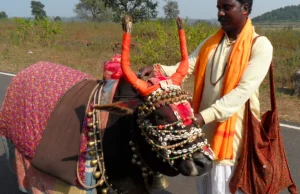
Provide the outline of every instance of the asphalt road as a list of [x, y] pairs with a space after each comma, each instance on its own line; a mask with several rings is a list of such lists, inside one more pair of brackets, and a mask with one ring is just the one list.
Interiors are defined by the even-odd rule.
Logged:
[[[282, 122], [284, 124], [293, 126], [295, 127], [281, 127], [287, 156], [292, 176], [299, 190], [300, 184], [300, 173], [299, 169], [300, 161], [300, 151], [299, 147], [300, 135], [300, 125]], [[18, 190], [17, 181], [16, 177], [8, 163], [6, 159], [6, 154], [2, 144], [0, 140], [0, 194], [20, 194], [24, 193]], [[173, 178], [167, 177], [169, 183], [169, 187], [163, 191], [155, 192], [155, 194], [196, 194], [196, 182], [195, 178], [191, 178], [180, 176]], [[0, 75], [0, 103], [1, 105], [5, 95], [6, 89], [12, 77], [5, 75]], [[288, 193], [287, 191], [283, 191], [282, 194]]]

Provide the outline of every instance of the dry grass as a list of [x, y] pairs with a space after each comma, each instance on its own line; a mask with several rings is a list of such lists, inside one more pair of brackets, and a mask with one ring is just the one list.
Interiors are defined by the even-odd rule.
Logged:
[[[87, 72], [93, 75], [93, 76], [100, 77], [103, 62], [108, 59], [112, 56], [112, 52], [104, 52], [100, 53], [96, 52], [88, 52], [75, 55], [73, 50], [62, 50], [58, 48], [39, 48], [25, 47], [21, 48], [17, 47], [8, 49], [5, 45], [0, 45], [0, 52], [6, 51], [6, 56], [0, 58], [0, 67], [1, 71], [7, 72], [16, 73], [29, 66], [39, 61], [50, 61], [54, 63], [64, 64], [66, 65], [82, 71]], [[27, 53], [31, 50], [32, 54]]]
[[[300, 123], [300, 113], [299, 109], [300, 105], [300, 100], [296, 97], [279, 93], [276, 94], [276, 99], [279, 116], [280, 121], [286, 121], [296, 123]], [[271, 109], [270, 100], [270, 93], [266, 91], [262, 92], [260, 97], [261, 107], [261, 112], [263, 113], [266, 111]]]
[[96, 77], [102, 77], [102, 68], [104, 62], [112, 57], [115, 53], [112, 49], [114, 44], [121, 41], [121, 35], [122, 33], [120, 25], [114, 24], [110, 24], [108, 29], [107, 25], [83, 23], [68, 23], [63, 25], [63, 30], [64, 32], [62, 36], [58, 36], [54, 43], [49, 46], [40, 45], [35, 42], [26, 42], [21, 45], [16, 45], [0, 39], [0, 70], [5, 72], [16, 73], [29, 66], [39, 61], [49, 61], [56, 63], [63, 64], [90, 74]]

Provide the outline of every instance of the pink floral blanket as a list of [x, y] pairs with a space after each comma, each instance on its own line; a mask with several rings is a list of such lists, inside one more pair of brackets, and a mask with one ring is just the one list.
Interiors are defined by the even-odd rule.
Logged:
[[[45, 193], [53, 194], [58, 193], [90, 194], [97, 193], [95, 189], [86, 190], [75, 186], [71, 186], [66, 183], [48, 175], [34, 168], [30, 162], [41, 139], [46, 125], [51, 113], [59, 99], [74, 85], [85, 79], [94, 79], [89, 75], [68, 67], [47, 62], [41, 62], [31, 66], [17, 74], [12, 80], [10, 86], [8, 87], [4, 102], [0, 114], [0, 135], [12, 141], [15, 147], [14, 152], [15, 160], [14, 165], [17, 176], [20, 189], [25, 192], [38, 194]], [[115, 55], [112, 59], [106, 62], [104, 66], [104, 78], [108, 81], [103, 91], [102, 103], [110, 103], [119, 78], [123, 75], [120, 69], [120, 55]], [[80, 166], [81, 170], [80, 174], [84, 177], [86, 185], [93, 182], [91, 169], [88, 162], [84, 156], [80, 158]], [[102, 118], [107, 121], [108, 113], [102, 113]]]

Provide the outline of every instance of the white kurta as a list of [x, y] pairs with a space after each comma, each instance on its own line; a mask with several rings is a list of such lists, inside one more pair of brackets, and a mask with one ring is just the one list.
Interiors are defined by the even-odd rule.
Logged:
[[[229, 194], [229, 182], [236, 166], [237, 160], [240, 156], [242, 139], [243, 138], [245, 105], [245, 102], [250, 99], [251, 110], [256, 117], [260, 119], [259, 86], [267, 74], [273, 55], [273, 48], [269, 40], [265, 37], [259, 37], [253, 46], [249, 63], [237, 87], [221, 98], [220, 94], [224, 77], [224, 75], [215, 86], [211, 84], [210, 78], [214, 84], [222, 75], [230, 53], [232, 46], [229, 41], [227, 36], [225, 35], [218, 48], [211, 51], [206, 70], [203, 93], [200, 106], [200, 112], [205, 122], [203, 130], [209, 143], [211, 142], [215, 133], [217, 127], [217, 123], [225, 121], [231, 117], [235, 113], [237, 113], [237, 118], [233, 143], [233, 152], [234, 156], [233, 160], [228, 160], [214, 161], [214, 166], [212, 170], [204, 176], [197, 178], [197, 190], [199, 194]], [[189, 75], [191, 75], [194, 71], [199, 51], [206, 40], [205, 39], [189, 57]], [[179, 63], [174, 66], [161, 66], [168, 76], [172, 75], [176, 70], [179, 64]], [[215, 50], [216, 53], [214, 65], [212, 70], [213, 57]], [[240, 190], [236, 194], [242, 193]], [[259, 35], [255, 34], [253, 38]]]
[[[203, 130], [209, 142], [211, 142], [217, 127], [217, 122], [222, 122], [227, 120], [236, 112], [238, 117], [236, 123], [233, 147], [233, 152], [234, 156], [233, 160], [229, 160], [215, 161], [216, 164], [234, 166], [240, 154], [240, 145], [243, 135], [243, 131], [244, 127], [243, 124], [245, 108], [245, 103], [250, 97], [251, 110], [257, 118], [260, 118], [259, 89], [261, 83], [267, 74], [273, 55], [273, 48], [269, 40], [265, 37], [262, 36], [258, 38], [253, 46], [250, 61], [237, 87], [221, 98], [220, 94], [224, 77], [214, 86], [210, 83], [210, 79], [212, 64], [212, 60], [215, 49], [211, 51], [205, 74], [204, 90], [200, 106], [200, 112], [204, 119], [205, 123]], [[222, 74], [231, 50], [233, 44], [230, 44], [226, 34], [221, 42], [216, 53], [214, 67], [212, 74], [212, 81], [215, 83]], [[206, 40], [205, 39], [189, 57], [189, 74], [191, 75], [194, 71], [199, 51]], [[166, 74], [170, 76], [175, 72], [179, 64], [179, 63], [174, 66], [168, 66], [160, 65]], [[254, 33], [254, 37], [258, 36]]]

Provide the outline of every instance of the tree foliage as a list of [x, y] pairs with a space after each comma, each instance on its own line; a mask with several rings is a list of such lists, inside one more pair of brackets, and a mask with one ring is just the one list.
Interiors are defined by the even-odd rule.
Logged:
[[47, 18], [46, 12], [44, 10], [44, 5], [39, 1], [31, 1], [31, 7], [32, 11], [31, 12], [33, 16], [34, 16], [36, 20], [42, 20], [46, 18]]
[[112, 10], [108, 8], [105, 7], [104, 1], [100, 0], [80, 0], [80, 2], [79, 3], [75, 5], [75, 13], [82, 19], [87, 20], [93, 22], [111, 21], [113, 16]]
[[176, 1], [169, 0], [165, 0], [166, 4], [163, 8], [166, 19], [175, 19], [180, 13], [178, 6], [178, 2]]
[[138, 22], [143, 21], [150, 19], [156, 18], [158, 13], [157, 9], [158, 5], [158, 3], [151, 0], [113, 0], [115, 1], [109, 0], [104, 0], [107, 7], [111, 7], [115, 13], [114, 16], [114, 20], [118, 22], [119, 21], [121, 20], [122, 16], [127, 14], [131, 16], [132, 16], [134, 22]]
[[59, 22], [61, 22], [62, 21], [60, 16], [56, 16], [54, 19], [54, 21]]
[[298, 6], [288, 6], [274, 10], [253, 18], [253, 21], [281, 21], [286, 20], [295, 21], [299, 21], [300, 19], [300, 5], [296, 5]]
[[7, 12], [2, 11], [1, 13], [0, 11], [0, 19], [7, 19], [8, 17], [6, 13]]

